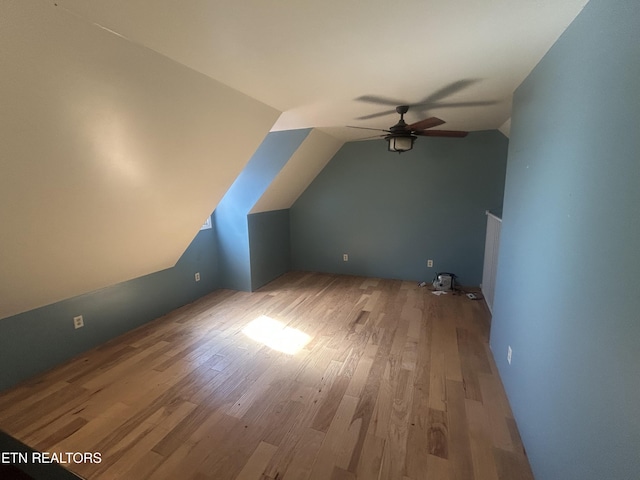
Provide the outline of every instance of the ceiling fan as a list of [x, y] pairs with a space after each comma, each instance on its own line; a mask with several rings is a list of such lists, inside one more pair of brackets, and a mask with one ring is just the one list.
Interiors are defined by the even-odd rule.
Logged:
[[399, 121], [394, 125], [388, 129], [381, 129], [353, 126], [347, 126], [353, 128], [386, 132], [383, 134], [368, 138], [384, 138], [388, 143], [388, 150], [394, 152], [402, 153], [412, 149], [417, 136], [446, 137], [465, 137], [469, 133], [465, 131], [443, 130], [428, 130], [428, 129], [447, 123], [436, 117], [430, 117], [412, 124], [407, 124], [404, 120], [404, 115], [409, 111], [409, 106], [406, 105], [396, 106], [396, 112], [401, 115]]

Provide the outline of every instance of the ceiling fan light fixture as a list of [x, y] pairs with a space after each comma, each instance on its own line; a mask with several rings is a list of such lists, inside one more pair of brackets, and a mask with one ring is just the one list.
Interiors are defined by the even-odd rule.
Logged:
[[404, 119], [404, 115], [409, 110], [409, 106], [405, 105], [396, 106], [396, 112], [401, 115], [399, 121], [388, 129], [384, 129], [354, 126], [347, 126], [352, 128], [377, 131], [385, 133], [376, 137], [383, 138], [388, 142], [388, 151], [393, 152], [401, 153], [412, 150], [417, 136], [438, 137], [464, 137], [469, 133], [465, 131], [445, 130], [426, 130], [446, 123], [445, 121], [436, 117], [426, 118], [420, 121], [408, 125]]
[[394, 134], [385, 136], [388, 143], [388, 151], [394, 152], [401, 153], [411, 150], [413, 147], [414, 142], [417, 137], [413, 135], [392, 135]]

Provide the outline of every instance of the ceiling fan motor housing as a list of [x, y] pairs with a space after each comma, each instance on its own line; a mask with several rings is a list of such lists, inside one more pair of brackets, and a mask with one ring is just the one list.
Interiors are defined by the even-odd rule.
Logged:
[[403, 115], [408, 112], [409, 106], [399, 106], [395, 109], [401, 116], [400, 121], [390, 128], [390, 134], [384, 137], [388, 144], [388, 150], [393, 152], [402, 153], [412, 149], [414, 141], [417, 137], [410, 132], [412, 131], [407, 129], [407, 125], [404, 120]]

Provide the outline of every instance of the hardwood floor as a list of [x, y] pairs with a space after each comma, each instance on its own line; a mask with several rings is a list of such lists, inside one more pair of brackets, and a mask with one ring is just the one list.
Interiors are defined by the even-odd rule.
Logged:
[[[289, 273], [254, 293], [219, 291], [101, 346], [1, 395], [0, 400], [0, 428], [38, 450], [48, 452], [101, 452], [101, 462], [66, 465], [71, 470], [90, 479], [337, 479], [527, 480], [533, 478], [488, 343], [489, 318], [484, 304], [459, 295], [438, 296], [409, 282], [309, 273]], [[266, 336], [268, 346], [249, 337], [245, 332]], [[302, 347], [297, 353], [289, 354], [275, 350]]]

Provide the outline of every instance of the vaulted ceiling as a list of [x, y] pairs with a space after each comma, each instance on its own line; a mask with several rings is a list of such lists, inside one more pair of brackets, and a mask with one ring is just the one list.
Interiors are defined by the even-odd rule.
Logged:
[[173, 266], [270, 130], [315, 128], [254, 207], [255, 212], [290, 206], [343, 142], [369, 135], [346, 125], [386, 128], [398, 119], [392, 108], [397, 104], [421, 104], [409, 112], [408, 121], [434, 115], [446, 120], [445, 129], [482, 130], [509, 127], [511, 94], [587, 2], [582, 0], [407, 0], [397, 3], [380, 0], [239, 0], [3, 0], [0, 4], [0, 43], [3, 47], [0, 81], [0, 289], [0, 318]]
[[[425, 106], [410, 112], [407, 119], [415, 121], [426, 115], [438, 116], [447, 121], [445, 128], [469, 130], [496, 129], [510, 118], [511, 94], [584, 6], [588, 0], [405, 0], [398, 2], [383, 0], [325, 0], [321, 1], [209, 0], [49, 0], [83, 18], [115, 32], [240, 91], [283, 112], [273, 130], [319, 127], [344, 141], [367, 136], [366, 132], [342, 128], [352, 124], [386, 129], [397, 120], [392, 107], [400, 103], [421, 103]], [[357, 100], [364, 96], [384, 97], [390, 105], [377, 105]], [[386, 111], [391, 114], [362, 120], [357, 119]]]

